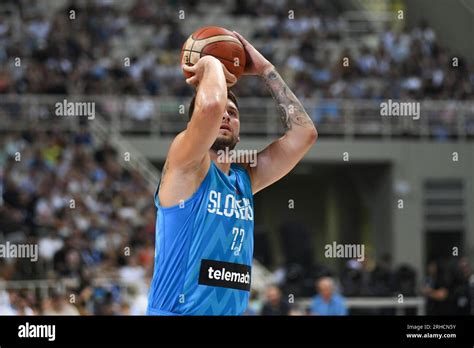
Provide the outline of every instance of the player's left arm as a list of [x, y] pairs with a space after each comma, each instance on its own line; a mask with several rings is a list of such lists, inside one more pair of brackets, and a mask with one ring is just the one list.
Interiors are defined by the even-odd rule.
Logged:
[[277, 181], [290, 172], [308, 151], [315, 142], [318, 134], [314, 124], [301, 103], [290, 89], [272, 64], [266, 59], [246, 40], [239, 34], [234, 32], [243, 44], [247, 53], [247, 63], [244, 74], [261, 76], [265, 82], [278, 106], [283, 124], [286, 130], [285, 134], [258, 153], [256, 166], [246, 166], [252, 181], [252, 188], [253, 194]]

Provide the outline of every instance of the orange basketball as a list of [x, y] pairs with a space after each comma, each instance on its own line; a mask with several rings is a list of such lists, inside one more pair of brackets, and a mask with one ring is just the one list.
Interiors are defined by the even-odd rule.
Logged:
[[[238, 78], [243, 74], [246, 62], [245, 50], [242, 44], [236, 36], [230, 31], [224, 28], [213, 26], [199, 28], [187, 39], [182, 48], [181, 55], [181, 63], [192, 66], [202, 57], [206, 55], [210, 55], [220, 60], [230, 72]], [[184, 77], [188, 78], [193, 75], [183, 70]]]

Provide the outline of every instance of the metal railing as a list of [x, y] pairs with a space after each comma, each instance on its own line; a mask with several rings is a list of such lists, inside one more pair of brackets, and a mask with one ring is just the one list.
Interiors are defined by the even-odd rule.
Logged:
[[[87, 125], [91, 129], [102, 126], [119, 134], [131, 135], [138, 134], [144, 137], [155, 137], [175, 135], [186, 127], [189, 98], [163, 97], [95, 96], [8, 95], [4, 95], [0, 101], [0, 129], [14, 130], [58, 128], [76, 130], [82, 125]], [[381, 101], [344, 99], [303, 99], [306, 110], [315, 123], [321, 136], [333, 136], [345, 138], [364, 137], [372, 137], [387, 140], [405, 137], [424, 139], [449, 138], [465, 139], [474, 137], [474, 101], [440, 101], [430, 100], [420, 101], [420, 116], [417, 120], [415, 116], [381, 116]], [[284, 132], [279, 122], [278, 110], [272, 98], [240, 98], [239, 103], [242, 135], [253, 136], [273, 136]], [[78, 116], [56, 116], [55, 105], [65, 99], [70, 102], [94, 102], [97, 118], [90, 119]]]
[[25, 290], [33, 292], [37, 292], [41, 298], [47, 298], [51, 291], [65, 291], [69, 287], [73, 287], [78, 285], [75, 280], [64, 279], [60, 281], [56, 280], [51, 280], [11, 280], [10, 281], [0, 280], [0, 294], [2, 291], [15, 290]]
[[[406, 298], [401, 301], [395, 297], [350, 297], [345, 299], [347, 308], [350, 309], [383, 309], [387, 308], [395, 310], [396, 315], [402, 315], [405, 309], [415, 308], [417, 315], [425, 315], [425, 299], [422, 297], [412, 297]], [[309, 308], [311, 304], [311, 298], [306, 298], [298, 301], [296, 304], [303, 311]]]

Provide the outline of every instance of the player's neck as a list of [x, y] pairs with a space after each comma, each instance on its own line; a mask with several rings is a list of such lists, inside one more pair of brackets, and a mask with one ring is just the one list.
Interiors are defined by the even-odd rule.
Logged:
[[227, 175], [229, 175], [230, 168], [231, 164], [230, 162], [223, 161], [221, 160], [216, 152], [212, 150], [209, 151], [210, 157], [211, 159], [214, 163], [221, 171]]

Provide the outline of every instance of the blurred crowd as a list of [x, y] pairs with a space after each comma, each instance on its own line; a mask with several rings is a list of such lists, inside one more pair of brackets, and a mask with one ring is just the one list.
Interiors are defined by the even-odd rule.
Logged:
[[[155, 214], [151, 193], [140, 174], [120, 166], [119, 153], [107, 143], [95, 144], [86, 127], [75, 134], [53, 129], [44, 133], [31, 128], [20, 133], [6, 132], [0, 138], [0, 241], [31, 243], [39, 245], [39, 262], [0, 258], [0, 281], [48, 280], [47, 293], [26, 288], [0, 290], [0, 314], [145, 314], [147, 285], [153, 270]], [[64, 2], [64, 6], [49, 8], [54, 2], [21, 0], [4, 0], [1, 7], [13, 9], [10, 16], [0, 11], [0, 94], [121, 95], [186, 97], [193, 93], [185, 84], [179, 64], [179, 51], [187, 36], [177, 15], [179, 9], [204, 16], [206, 10], [195, 1], [105, 0]], [[310, 98], [359, 98], [376, 100], [395, 98], [468, 100], [474, 98], [474, 68], [460, 56], [454, 68], [453, 55], [439, 42], [433, 29], [424, 22], [409, 30], [396, 30], [388, 27], [380, 34], [368, 33], [351, 38], [348, 23], [330, 1], [313, 0], [289, 1], [252, 0], [213, 2], [212, 6], [222, 6], [222, 16], [237, 19], [247, 17], [256, 23], [252, 28], [234, 28], [246, 31], [247, 38], [273, 62], [298, 97]], [[473, 274], [466, 259], [450, 262], [437, 260], [429, 264], [423, 288], [417, 290], [417, 276], [409, 265], [393, 267], [389, 256], [385, 256], [375, 262], [348, 261], [340, 275], [322, 266], [307, 268], [311, 261], [305, 258], [290, 262], [275, 273], [275, 283], [267, 288], [263, 300], [255, 293], [247, 314], [283, 315], [292, 314], [336, 315], [355, 314], [394, 314], [393, 309], [359, 310], [348, 308], [344, 297], [414, 295], [421, 293], [427, 300], [427, 314], [473, 314]], [[254, 78], [245, 78], [235, 87], [236, 95], [256, 97], [270, 95], [262, 83]], [[126, 109], [132, 118], [140, 120], [152, 118], [155, 106], [145, 99], [128, 102]], [[313, 298], [307, 309], [296, 308], [290, 298]], [[325, 114], [338, 115], [338, 106], [325, 105]], [[288, 10], [294, 10], [295, 19], [288, 18]], [[321, 115], [317, 114], [312, 117], [319, 123]]]
[[[0, 243], [38, 244], [39, 256], [36, 262], [20, 258], [0, 258], [0, 281], [11, 281], [19, 287], [3, 290], [0, 283], [0, 314], [83, 314], [106, 314], [110, 315], [145, 314], [148, 286], [153, 271], [155, 216], [152, 193], [141, 176], [133, 170], [127, 169], [119, 162], [120, 154], [106, 142], [96, 144], [86, 128], [74, 133], [53, 129], [46, 131], [5, 132], [0, 139]], [[299, 243], [307, 231], [284, 225], [283, 232], [291, 233], [292, 244], [284, 250], [285, 265], [274, 272], [272, 283], [263, 294], [253, 293], [247, 315], [394, 315], [397, 308], [349, 308], [346, 303], [345, 297], [377, 297], [396, 298], [400, 293], [405, 297], [425, 296], [427, 314], [473, 314], [474, 275], [466, 257], [430, 261], [421, 289], [417, 287], [417, 274], [410, 265], [393, 266], [390, 255], [384, 255], [375, 260], [367, 256], [363, 261], [348, 260], [341, 272], [333, 272], [332, 266], [312, 263], [311, 248], [301, 247], [309, 243]], [[259, 239], [255, 257], [268, 266], [267, 241]], [[41, 280], [33, 291], [19, 280]], [[299, 306], [301, 298], [312, 298], [304, 307]], [[414, 315], [417, 310], [412, 308], [405, 312]]]
[[[22, 291], [0, 294], [0, 313], [5, 313], [5, 303], [15, 304], [17, 310], [44, 314], [55, 310], [56, 306], [69, 303], [72, 294], [78, 311], [84, 314], [110, 314], [122, 312], [121, 305], [133, 305], [126, 301], [141, 301], [134, 310], [143, 313], [147, 289], [144, 289], [152, 274], [154, 251], [154, 235], [155, 213], [151, 193], [141, 175], [132, 170], [125, 169], [118, 160], [119, 153], [107, 144], [94, 144], [90, 134], [85, 130], [74, 134], [56, 131], [39, 132], [30, 130], [19, 133], [8, 132], [0, 137], [0, 193], [0, 242], [38, 244], [39, 256], [37, 263], [26, 259], [16, 259], [0, 258], [0, 280], [48, 280], [67, 279], [71, 285], [67, 290], [51, 287], [54, 291], [52, 298], [43, 303], [36, 293]], [[104, 288], [94, 283], [99, 278], [114, 279], [113, 283]], [[74, 311], [69, 305], [63, 310]]]
[[[431, 255], [425, 274], [421, 274], [409, 263], [394, 263], [389, 253], [374, 254], [374, 250], [367, 247], [362, 260], [341, 258], [334, 260], [315, 258], [316, 251], [312, 244], [312, 233], [303, 223], [287, 221], [275, 232], [282, 244], [279, 267], [274, 270], [270, 278], [272, 283], [268, 288], [263, 299], [258, 299], [254, 293], [255, 300], [248, 313], [254, 315], [260, 313], [294, 315], [386, 315], [406, 314], [415, 315], [425, 312], [430, 315], [474, 315], [474, 271], [472, 262], [465, 256], [442, 257], [436, 254]], [[270, 264], [275, 256], [268, 246], [269, 233], [256, 229], [254, 257], [263, 264]], [[351, 307], [347, 305], [346, 298], [385, 298], [394, 305], [383, 307]], [[410, 306], [398, 305], [399, 301], [403, 302], [407, 298], [424, 298], [425, 304], [418, 306]], [[303, 305], [298, 299], [312, 299]]]
[[[2, 2], [17, 8], [21, 25], [18, 32], [14, 18], [0, 17], [0, 93], [71, 94], [111, 94], [188, 96], [193, 92], [184, 83], [179, 63], [181, 45], [189, 34], [184, 32], [177, 10], [184, 10], [188, 14], [206, 15], [206, 6], [196, 6], [196, 1], [163, 1], [133, 0], [118, 2], [101, 0], [84, 2], [70, 1], [50, 14], [48, 2], [15, 1]], [[222, 15], [237, 20], [245, 16], [256, 22], [251, 28], [243, 28], [251, 42], [257, 42], [257, 46], [278, 68], [299, 97], [356, 98], [376, 99], [403, 98], [466, 100], [474, 96], [474, 68], [460, 56], [454, 68], [452, 59], [454, 55], [439, 42], [433, 29], [424, 22], [410, 30], [392, 30], [389, 23], [382, 33], [350, 34], [349, 24], [332, 2], [317, 0], [288, 1], [248, 0], [212, 3], [213, 14], [220, 5]], [[238, 96], [269, 96], [262, 83], [252, 78], [243, 79], [235, 88]], [[21, 68], [11, 63], [13, 57], [22, 57]], [[294, 18], [289, 18], [289, 10], [293, 11]], [[349, 64], [343, 65], [345, 57]]]
[[[352, 315], [394, 315], [398, 314], [415, 315], [423, 313], [427, 315], [474, 315], [474, 273], [466, 257], [449, 259], [441, 258], [429, 262], [420, 289], [417, 285], [416, 273], [409, 265], [401, 265], [395, 268], [391, 266], [390, 255], [385, 255], [376, 262], [349, 260], [342, 273], [333, 272], [329, 268], [322, 266], [315, 267], [315, 271], [312, 275], [300, 273], [305, 268], [294, 264], [283, 268], [274, 274], [275, 283], [266, 288], [264, 297], [259, 299], [255, 293], [246, 315], [325, 315], [335, 316]], [[355, 297], [369, 299], [374, 297], [388, 299], [392, 304], [384, 308], [368, 305], [353, 307], [349, 306], [346, 299]], [[422, 295], [425, 304], [418, 306], [403, 306], [405, 298], [413, 298]], [[310, 299], [309, 303], [301, 303], [300, 298]]]
[[428, 263], [426, 275], [423, 282], [422, 293], [426, 299], [426, 311], [428, 315], [474, 315], [474, 273], [467, 258], [463, 257], [456, 261], [450, 261], [438, 259], [432, 260]]

